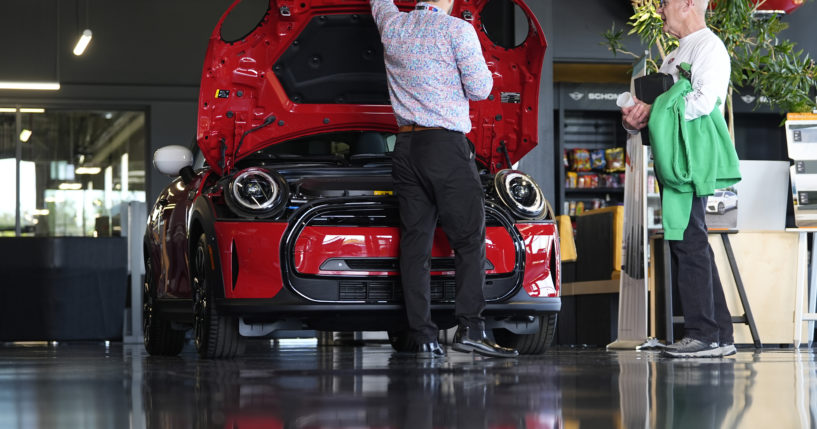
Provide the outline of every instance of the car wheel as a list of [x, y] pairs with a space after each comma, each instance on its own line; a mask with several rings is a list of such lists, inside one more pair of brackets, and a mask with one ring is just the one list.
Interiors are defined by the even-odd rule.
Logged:
[[398, 352], [409, 352], [414, 350], [417, 348], [417, 344], [415, 340], [410, 335], [409, 331], [389, 331], [388, 333], [389, 341], [393, 349]]
[[720, 203], [719, 202], [717, 211], [719, 215], [723, 215], [725, 212], [725, 207], [723, 203]]
[[174, 356], [179, 354], [184, 346], [185, 336], [185, 331], [181, 330], [176, 330], [171, 327], [170, 321], [163, 319], [161, 315], [157, 313], [154, 303], [156, 294], [152, 278], [152, 264], [149, 257], [146, 257], [145, 266], [145, 280], [143, 290], [143, 338], [146, 351], [151, 355]]
[[532, 334], [516, 334], [505, 329], [494, 329], [493, 331], [496, 342], [500, 345], [517, 349], [520, 354], [540, 354], [546, 351], [552, 342], [556, 331], [557, 314], [548, 314], [543, 316], [538, 316], [539, 320], [539, 326], [538, 331]]
[[205, 234], [201, 234], [198, 240], [192, 257], [193, 263], [192, 283], [193, 295], [194, 329], [194, 336], [196, 348], [200, 356], [206, 358], [233, 358], [239, 353], [240, 336], [238, 334], [238, 326], [236, 317], [221, 314], [215, 304], [214, 298], [214, 288], [216, 284], [216, 274], [211, 266], [210, 255]]

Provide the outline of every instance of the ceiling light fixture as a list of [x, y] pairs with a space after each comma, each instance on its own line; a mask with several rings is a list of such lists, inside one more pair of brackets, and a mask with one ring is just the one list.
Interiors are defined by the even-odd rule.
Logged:
[[27, 82], [17, 81], [19, 82], [11, 81], [0, 81], [0, 89], [15, 90], [60, 90], [60, 84], [57, 82]]
[[82, 55], [90, 42], [92, 38], [92, 31], [89, 29], [85, 29], [82, 33], [73, 50], [74, 55], [78, 56]]
[[60, 183], [58, 187], [59, 190], [78, 190], [82, 189], [82, 185], [81, 183], [71, 182], [63, 182], [65, 183]]
[[75, 174], [81, 175], [85, 174], [90, 175], [95, 175], [100, 173], [101, 171], [101, 167], [79, 167], [75, 169]]
[[32, 134], [32, 131], [27, 129], [23, 129], [20, 134], [19, 137], [20, 141], [25, 142], [27, 142], [30, 138]]
[[[43, 108], [21, 108], [19, 109], [20, 113], [45, 113], [45, 109]], [[16, 113], [18, 109], [11, 107], [0, 107], [0, 113]]]

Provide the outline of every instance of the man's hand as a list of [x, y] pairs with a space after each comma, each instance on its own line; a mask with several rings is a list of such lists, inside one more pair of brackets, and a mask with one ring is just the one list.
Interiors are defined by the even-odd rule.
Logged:
[[626, 107], [622, 108], [622, 120], [625, 128], [632, 130], [641, 130], [647, 125], [649, 118], [651, 109], [651, 105], [644, 103], [633, 96], [634, 105], [630, 107]]

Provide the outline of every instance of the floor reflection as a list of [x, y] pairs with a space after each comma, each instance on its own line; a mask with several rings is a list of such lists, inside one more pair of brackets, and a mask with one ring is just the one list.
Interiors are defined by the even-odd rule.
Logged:
[[557, 349], [540, 356], [506, 360], [476, 357], [451, 351], [446, 361], [420, 361], [395, 355], [387, 344], [326, 347], [309, 344], [279, 345], [261, 342], [252, 344], [244, 357], [231, 361], [199, 360], [191, 347], [174, 358], [147, 356], [140, 345], [60, 344], [0, 345], [0, 428], [120, 428], [440, 428], [628, 428], [813, 427], [817, 408], [817, 367], [811, 350], [741, 350], [734, 358], [667, 360], [652, 352]]
[[538, 368], [534, 371], [516, 361], [453, 356], [443, 362], [421, 361], [396, 355], [386, 345], [354, 348], [275, 347], [267, 354], [230, 361], [206, 361], [186, 358], [172, 359], [144, 357], [142, 379], [145, 422], [147, 427], [166, 428], [188, 427], [251, 428], [259, 427], [324, 428], [348, 427], [363, 428], [427, 428], [452, 427], [475, 428], [560, 428], [557, 374], [554, 367]]

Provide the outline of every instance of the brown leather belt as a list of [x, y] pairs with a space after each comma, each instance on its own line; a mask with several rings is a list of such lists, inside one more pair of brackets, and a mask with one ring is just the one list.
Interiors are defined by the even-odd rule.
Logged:
[[441, 130], [445, 128], [439, 127], [426, 127], [414, 124], [411, 125], [406, 125], [398, 127], [398, 133], [414, 132], [418, 131], [433, 130]]

